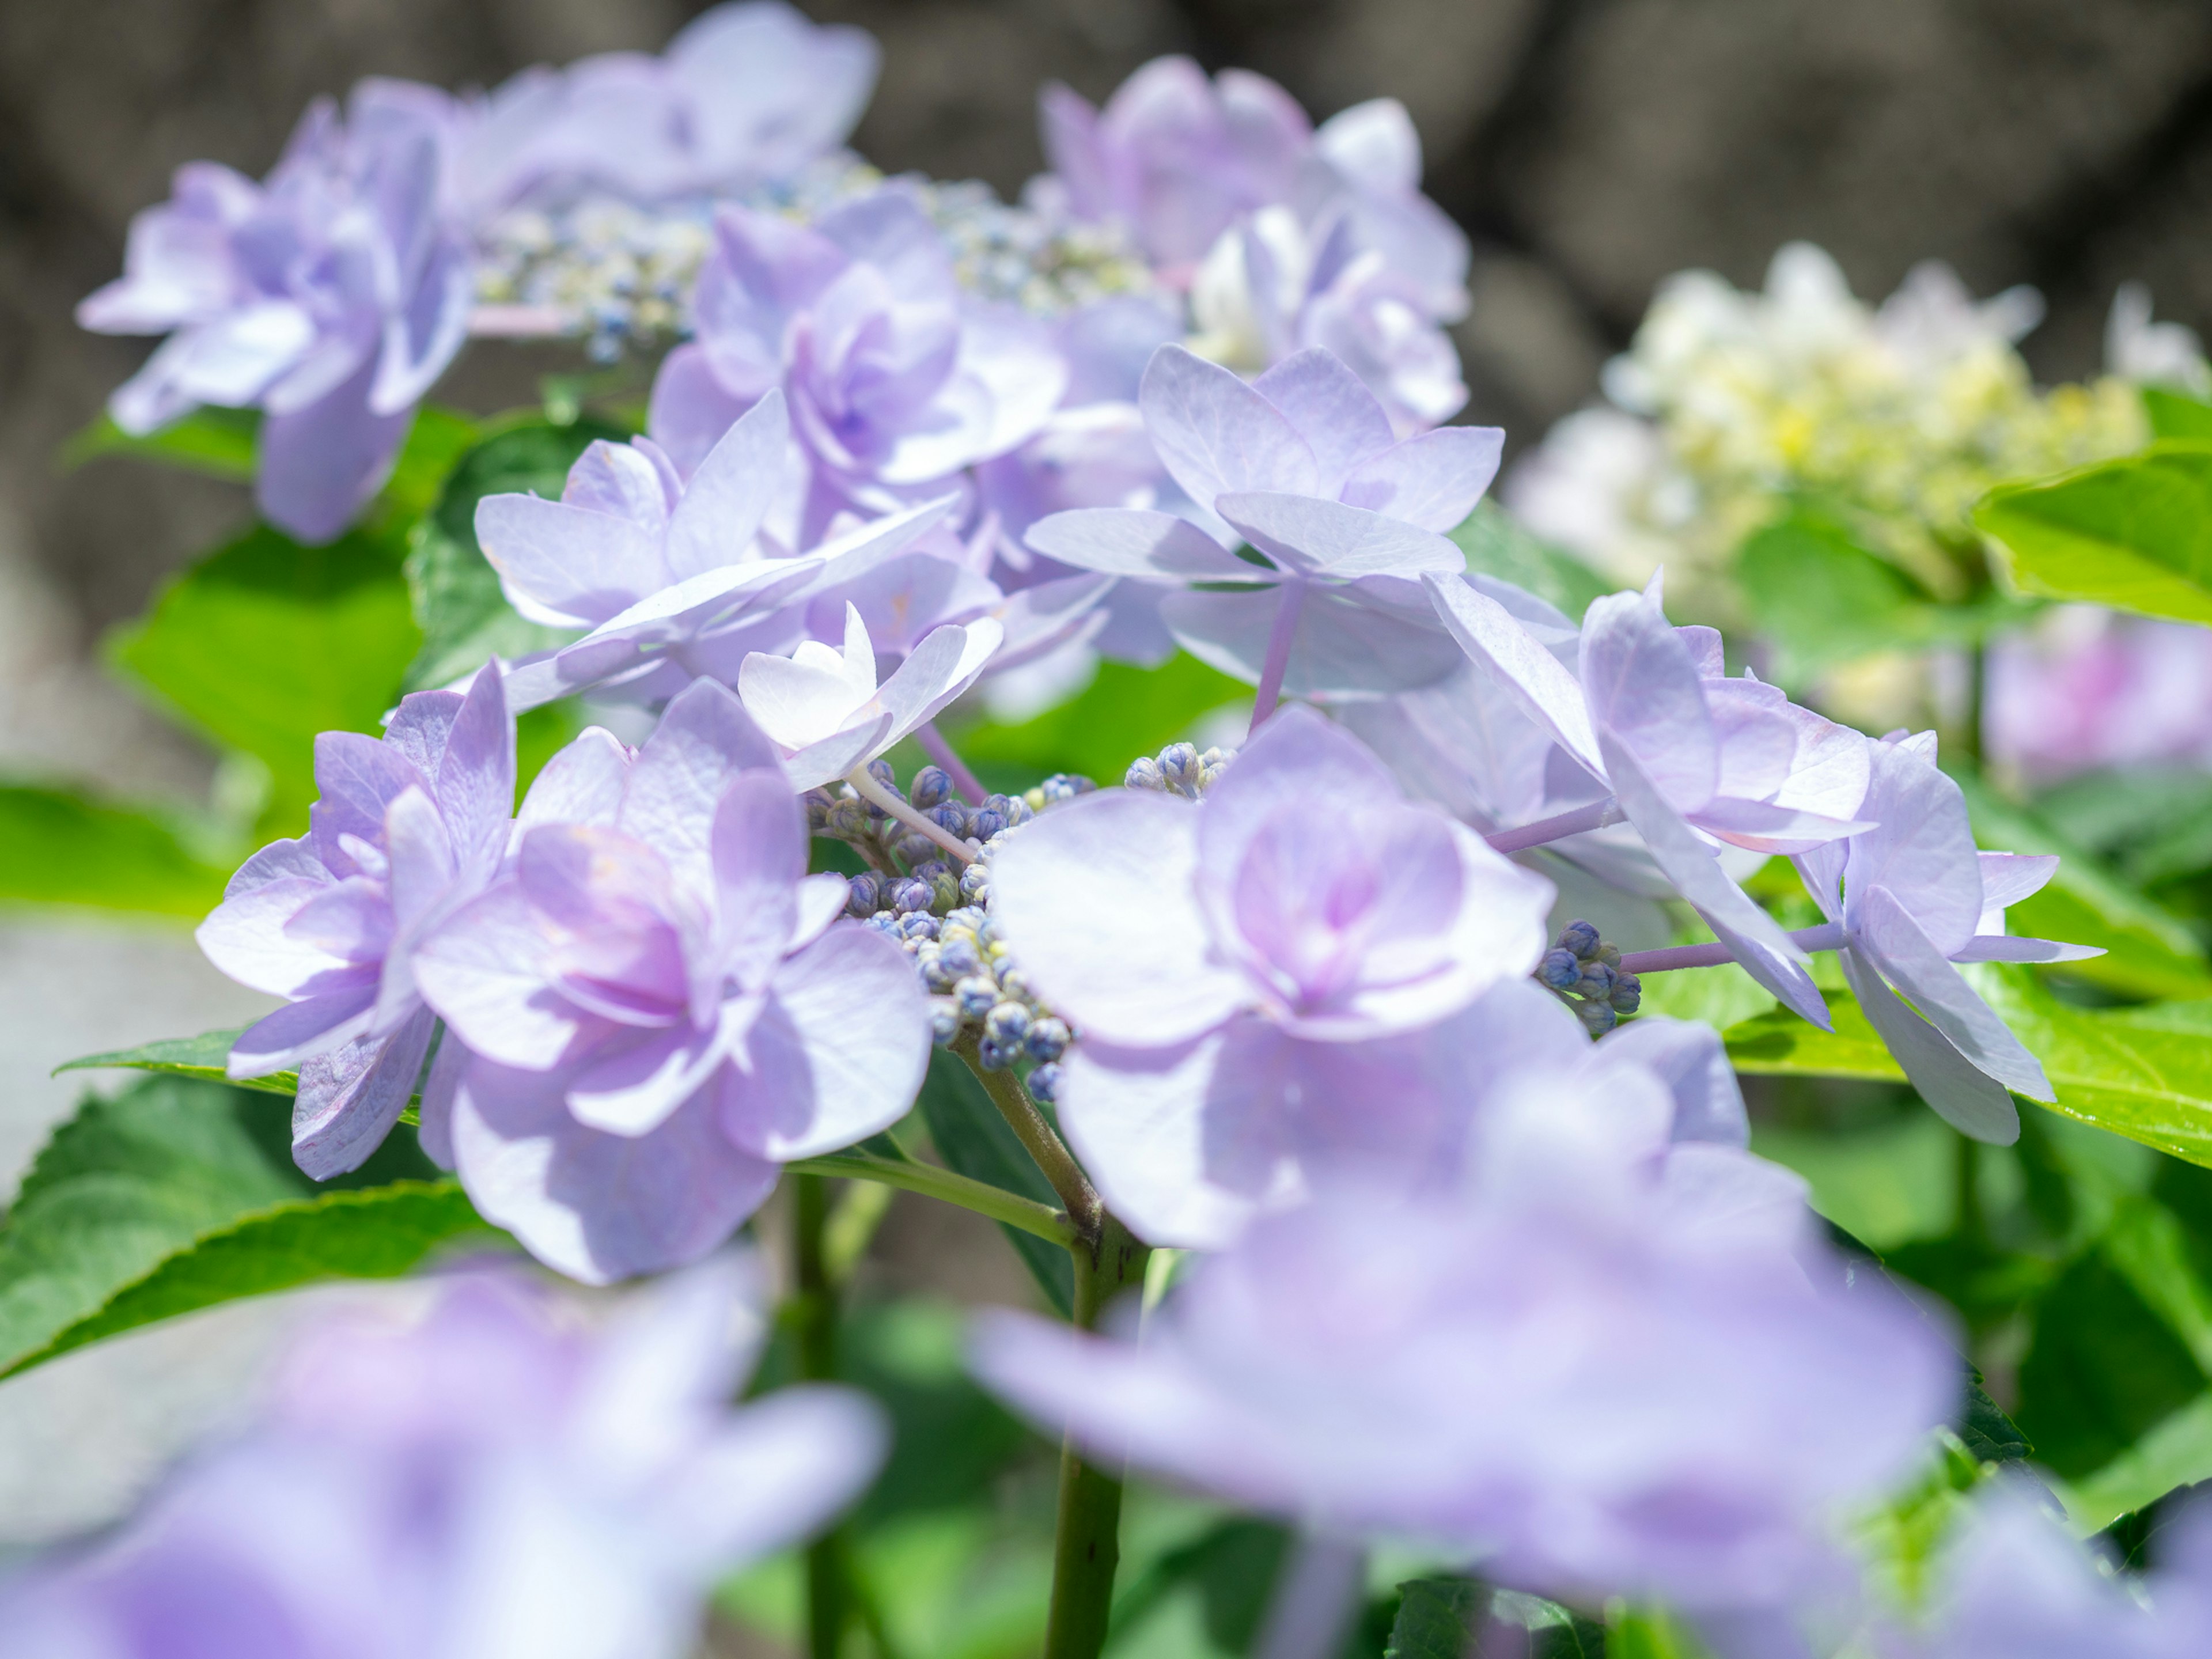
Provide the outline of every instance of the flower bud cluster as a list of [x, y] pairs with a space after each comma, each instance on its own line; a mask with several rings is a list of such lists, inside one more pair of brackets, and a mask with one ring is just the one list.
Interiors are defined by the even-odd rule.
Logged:
[[1193, 800], [1199, 799], [1220, 776], [1235, 756], [1233, 751], [1225, 755], [1219, 748], [1209, 748], [1201, 752], [1192, 743], [1178, 742], [1169, 745], [1156, 757], [1142, 757], [1131, 764], [1123, 781], [1127, 788], [1175, 793]]
[[1018, 796], [993, 794], [973, 808], [959, 799], [949, 774], [933, 764], [917, 770], [908, 789], [901, 792], [890, 763], [878, 759], [869, 766], [875, 781], [969, 845], [975, 860], [963, 870], [946, 861], [942, 849], [846, 787], [809, 792], [807, 807], [814, 833], [853, 844], [877, 869], [851, 878], [846, 913], [894, 939], [912, 958], [932, 1000], [933, 1036], [940, 1048], [973, 1033], [987, 1070], [1030, 1065], [1027, 1085], [1036, 1099], [1049, 1104], [1059, 1074], [1057, 1064], [1073, 1037], [1068, 1024], [1037, 1001], [989, 915], [989, 860], [1006, 838], [1043, 810], [1095, 788], [1089, 778], [1058, 774]]
[[1635, 1013], [1640, 1006], [1641, 988], [1639, 976], [1621, 968], [1619, 948], [1602, 941], [1596, 928], [1585, 920], [1571, 921], [1539, 964], [1534, 976], [1547, 988], [1566, 998], [1594, 1036], [1613, 1030], [1621, 1015]]

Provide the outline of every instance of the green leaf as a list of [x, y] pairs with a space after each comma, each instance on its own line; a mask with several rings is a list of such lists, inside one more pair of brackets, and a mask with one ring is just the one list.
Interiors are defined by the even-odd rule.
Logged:
[[[53, 1076], [68, 1071], [114, 1068], [132, 1069], [218, 1082], [227, 1081], [226, 1066], [228, 1052], [245, 1027], [207, 1032], [196, 1036], [160, 1040], [128, 1049], [96, 1054], [68, 1060], [54, 1068]], [[241, 1081], [234, 1086], [292, 1096], [298, 1091], [296, 1073], [283, 1072], [259, 1079]]]
[[2212, 623], [2212, 444], [2166, 441], [2137, 455], [2093, 465], [2043, 481], [2001, 486], [1984, 496], [1973, 513], [1976, 525], [2000, 544], [2014, 583], [2027, 594], [2093, 603], [2187, 622]]
[[1780, 1006], [1728, 1028], [1723, 1034], [1730, 1060], [1739, 1072], [1749, 1074], [1820, 1075], [1903, 1082], [1905, 1075], [1849, 994], [1831, 990], [1825, 993], [1835, 1030], [1826, 1033]]
[[429, 513], [416, 528], [404, 568], [415, 617], [422, 633], [422, 647], [404, 676], [408, 690], [444, 684], [478, 666], [494, 655], [516, 656], [566, 641], [574, 635], [526, 622], [509, 606], [475, 536], [476, 506], [487, 495], [527, 492], [557, 500], [570, 468], [592, 441], [619, 441], [625, 435], [618, 428], [585, 418], [564, 427], [536, 422], [511, 427], [477, 444], [459, 458]]
[[220, 902], [229, 871], [203, 858], [198, 837], [189, 837], [156, 811], [96, 800], [65, 789], [0, 785], [0, 899], [88, 907], [198, 919]]
[[264, 834], [297, 833], [316, 793], [313, 775], [313, 740], [321, 731], [349, 730], [374, 733], [400, 693], [403, 675], [419, 643], [397, 556], [387, 543], [358, 530], [325, 547], [307, 547], [263, 525], [193, 566], [164, 588], [146, 617], [118, 631], [109, 646], [112, 659], [202, 732], [227, 747], [254, 755], [270, 768], [273, 794], [260, 826]]
[[1180, 653], [1158, 669], [1143, 669], [1103, 661], [1091, 685], [1076, 697], [1025, 722], [1007, 726], [988, 721], [963, 730], [955, 739], [963, 757], [975, 767], [1036, 777], [1062, 771], [1089, 776], [1103, 785], [1119, 784], [1132, 760], [1189, 736], [1201, 717], [1216, 709], [1249, 701], [1252, 689]]
[[456, 464], [480, 437], [477, 423], [465, 415], [434, 405], [419, 408], [373, 512], [383, 520], [410, 523], [429, 511]]
[[1591, 601], [1611, 591], [1613, 585], [1580, 561], [1535, 537], [1493, 502], [1485, 499], [1449, 536], [1466, 555], [1468, 568], [1507, 580], [1556, 606], [1571, 618], [1579, 619]]
[[2077, 1532], [2087, 1534], [2102, 1530], [2123, 1516], [2139, 1511], [2179, 1487], [2212, 1479], [2212, 1392], [2200, 1395], [2166, 1417], [2103, 1466], [2074, 1481], [2059, 1483], [2058, 1493]]
[[1740, 965], [1732, 963], [1708, 968], [1669, 970], [1642, 979], [1641, 1012], [1685, 1020], [1702, 1022], [1724, 1031], [1777, 1007], [1777, 1000], [1749, 976]]
[[1954, 774], [1967, 804], [1978, 841], [1987, 849], [2058, 855], [2062, 861], [2048, 885], [2007, 911], [2007, 927], [2014, 933], [2102, 947], [2107, 955], [2065, 965], [2065, 973], [2130, 995], [2171, 999], [2212, 996], [2212, 973], [2199, 942], [2185, 924], [2110, 872], [2033, 813], [2006, 801], [1971, 774]]
[[1479, 1581], [1459, 1577], [1413, 1579], [1400, 1586], [1401, 1599], [1385, 1652], [1386, 1659], [1466, 1659], [1474, 1652], [1490, 1601], [1489, 1588]]
[[2154, 440], [2212, 441], [2212, 405], [2160, 386], [2146, 386], [2141, 388], [2142, 398]]
[[1607, 1659], [1708, 1659], [1709, 1650], [1684, 1622], [1659, 1608], [1617, 1604], [1608, 1607], [1602, 1651]]
[[2039, 1460], [2065, 1478], [2083, 1476], [2105, 1466], [2163, 1419], [2206, 1390], [2206, 1376], [2189, 1351], [2102, 1254], [2095, 1252], [2078, 1261], [2055, 1283], [2036, 1307], [2033, 1338], [2020, 1368], [2020, 1425], [2034, 1442]]
[[[948, 1167], [971, 1178], [1057, 1208], [1059, 1198], [980, 1084], [957, 1055], [934, 1049], [917, 1105], [938, 1152]], [[1001, 1228], [1052, 1303], [1064, 1316], [1072, 1316], [1073, 1288], [1073, 1262], [1066, 1250], [1047, 1240], [1000, 1224]]]
[[69, 441], [62, 453], [62, 465], [72, 468], [105, 454], [127, 454], [233, 481], [249, 481], [254, 477], [260, 416], [258, 410], [227, 409], [207, 405], [190, 412], [149, 435], [136, 437], [125, 433], [105, 413]]
[[405, 1129], [397, 1131], [361, 1170], [318, 1188], [289, 1158], [289, 1111], [264, 1096], [178, 1075], [143, 1079], [111, 1100], [89, 1096], [40, 1151], [0, 1230], [0, 1374], [23, 1368], [66, 1347], [194, 1308], [329, 1277], [384, 1277], [407, 1270], [437, 1243], [483, 1229], [454, 1188], [439, 1181]]
[[1841, 527], [1812, 511], [1798, 509], [1747, 538], [1739, 552], [1737, 582], [1759, 633], [1780, 648], [1780, 678], [1794, 682], [1826, 665], [1927, 641], [1935, 633], [1936, 614], [1919, 587], [1897, 567], [1856, 544]]

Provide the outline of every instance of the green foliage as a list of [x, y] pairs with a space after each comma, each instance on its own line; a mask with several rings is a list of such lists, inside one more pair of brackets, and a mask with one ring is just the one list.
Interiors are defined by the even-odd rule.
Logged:
[[428, 512], [458, 461], [479, 436], [477, 423], [466, 416], [431, 404], [419, 408], [390, 475], [370, 511], [370, 518], [380, 527], [396, 526], [402, 529]]
[[1091, 684], [1074, 698], [1025, 722], [1011, 726], [986, 721], [960, 732], [954, 739], [965, 760], [985, 773], [985, 782], [1018, 787], [1055, 771], [1081, 774], [1103, 785], [1119, 784], [1131, 760], [1188, 737], [1200, 719], [1210, 711], [1249, 701], [1251, 689], [1184, 653], [1156, 669], [1139, 669], [1112, 662], [1102, 663]]
[[404, 1129], [355, 1174], [318, 1188], [291, 1165], [285, 1111], [264, 1096], [179, 1075], [144, 1079], [112, 1100], [89, 1096], [40, 1151], [0, 1230], [0, 1374], [27, 1368], [70, 1347], [197, 1308], [334, 1277], [389, 1277], [409, 1271], [437, 1247], [466, 1237], [494, 1237], [453, 1184], [440, 1181]]
[[625, 436], [619, 428], [586, 418], [562, 427], [535, 421], [509, 426], [460, 454], [435, 497], [435, 505], [416, 527], [405, 562], [406, 582], [422, 640], [421, 652], [405, 671], [405, 687], [415, 690], [447, 684], [497, 655], [514, 656], [543, 649], [571, 636], [526, 621], [506, 603], [496, 574], [484, 558], [473, 527], [477, 505], [485, 495], [530, 492], [552, 500], [560, 497], [569, 469], [592, 441]]
[[105, 412], [68, 441], [62, 453], [62, 465], [71, 468], [105, 455], [119, 454], [149, 459], [230, 481], [250, 481], [254, 475], [258, 431], [262, 417], [258, 410], [227, 409], [209, 405], [196, 410], [149, 434], [137, 438], [124, 433]]
[[[68, 1071], [114, 1068], [132, 1069], [220, 1083], [227, 1080], [227, 1056], [244, 1028], [215, 1030], [191, 1037], [160, 1040], [128, 1049], [101, 1053], [68, 1060], [54, 1068], [55, 1076]], [[298, 1089], [296, 1073], [284, 1072], [238, 1083], [238, 1087], [294, 1096]]]
[[1490, 1600], [1488, 1588], [1477, 1581], [1465, 1578], [1426, 1578], [1410, 1581], [1400, 1586], [1401, 1600], [1385, 1650], [1386, 1659], [1468, 1659], [1479, 1638]]
[[0, 900], [69, 905], [197, 919], [219, 902], [229, 871], [204, 857], [199, 842], [157, 811], [94, 799], [72, 791], [19, 785], [0, 787]]
[[397, 701], [404, 669], [420, 644], [396, 554], [388, 542], [357, 530], [324, 547], [308, 547], [262, 525], [190, 568], [161, 591], [148, 616], [110, 637], [111, 659], [186, 721], [221, 745], [254, 756], [269, 768], [273, 792], [259, 827], [264, 835], [298, 833], [313, 797], [313, 758], [314, 736], [332, 729], [379, 732], [380, 718]]
[[1612, 585], [1582, 562], [1534, 536], [1493, 502], [1485, 499], [1450, 535], [1466, 556], [1468, 568], [1508, 581], [1551, 603], [1571, 618], [1579, 619], [1591, 601], [1610, 591]]
[[2002, 486], [1985, 495], [1974, 511], [1974, 523], [2001, 546], [2010, 576], [2023, 592], [2056, 599], [2086, 601], [2186, 622], [2212, 623], [2212, 444], [2168, 440], [2134, 456], [2083, 468], [2047, 480]]
[[2135, 1291], [2129, 1280], [2100, 1254], [2085, 1257], [2069, 1268], [2041, 1299], [2035, 1314], [2033, 1339], [2021, 1367], [2021, 1419], [2042, 1461], [2063, 1477], [2087, 1475], [2104, 1466], [2169, 1414], [2204, 1391], [2207, 1378], [2189, 1350]]
[[1835, 1030], [1825, 1032], [1780, 1006], [1729, 1027], [1723, 1033], [1730, 1059], [1739, 1072], [1749, 1074], [1813, 1075], [1903, 1081], [1904, 1074], [1849, 994], [1830, 990], [1825, 993]]
[[[975, 1078], [958, 1058], [942, 1049], [933, 1051], [917, 1106], [933, 1143], [947, 1167], [971, 1178], [1056, 1208], [1059, 1198]], [[1000, 1223], [1001, 1229], [1054, 1305], [1064, 1316], [1073, 1314], [1073, 1266], [1065, 1248]]]
[[1496, 1590], [1478, 1580], [1462, 1577], [1435, 1577], [1411, 1580], [1401, 1585], [1399, 1603], [1384, 1650], [1385, 1659], [1479, 1659], [1492, 1648], [1486, 1635], [1504, 1636], [1501, 1651], [1525, 1659], [1601, 1659], [1610, 1652], [1636, 1652], [1654, 1659], [1677, 1654], [1686, 1659], [1696, 1649], [1619, 1648], [1620, 1640], [1637, 1641], [1648, 1622], [1648, 1616], [1616, 1609], [1601, 1626], [1553, 1602], [1520, 1593]]
[[2158, 440], [2212, 441], [2212, 405], [2160, 386], [2146, 386], [2141, 389], [2141, 396], [2154, 438]]
[[1840, 526], [1811, 510], [1796, 509], [1746, 538], [1739, 552], [1737, 584], [1759, 632], [1779, 648], [1778, 673], [1785, 682], [1796, 682], [1828, 665], [1927, 642], [1936, 633], [1938, 616], [1923, 591], [1895, 565], [1862, 547]]

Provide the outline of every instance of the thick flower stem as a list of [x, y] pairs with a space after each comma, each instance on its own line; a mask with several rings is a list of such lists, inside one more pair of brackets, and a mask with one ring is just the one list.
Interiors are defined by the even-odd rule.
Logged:
[[855, 1150], [792, 1162], [785, 1168], [796, 1176], [831, 1176], [875, 1182], [945, 1201], [1064, 1246], [1072, 1246], [1078, 1229], [1066, 1213], [933, 1164], [915, 1162], [896, 1162]]
[[964, 866], [974, 861], [975, 853], [940, 826], [888, 791], [863, 766], [855, 768], [845, 779], [860, 796], [908, 827], [928, 838]]
[[1070, 1243], [1079, 1254], [1084, 1240], [1096, 1236], [1104, 1213], [1100, 1198], [1073, 1155], [1029, 1097], [1018, 1079], [1010, 1071], [988, 1069], [982, 1063], [976, 1034], [965, 1030], [951, 1048], [981, 1083], [991, 1099], [1060, 1197], [1078, 1237]]
[[[795, 1294], [793, 1313], [800, 1376], [811, 1382], [835, 1381], [836, 1306], [823, 1243], [829, 1209], [826, 1180], [817, 1175], [793, 1176]], [[841, 1542], [833, 1529], [810, 1545], [805, 1556], [809, 1659], [839, 1659], [848, 1611]]]
[[925, 721], [913, 732], [918, 743], [934, 763], [949, 775], [956, 788], [969, 805], [980, 806], [988, 793], [932, 721]]
[[1623, 821], [1624, 814], [1610, 795], [1601, 801], [1520, 827], [1489, 834], [1483, 838], [1494, 850], [1508, 854], [1542, 845]]
[[[1623, 954], [1618, 965], [1622, 970], [1640, 975], [1678, 969], [1723, 965], [1737, 960], [1727, 945], [1716, 942]], [[1843, 928], [1832, 923], [1796, 931], [1788, 936], [1802, 950], [1813, 951], [1840, 949], [1844, 942]]]
[[1255, 732], [1278, 707], [1307, 585], [1303, 580], [1293, 577], [1279, 583], [1279, 604], [1270, 634], [1258, 685], [1249, 732]]
[[[1118, 1556], [1118, 1525], [1122, 1496], [1121, 1471], [1087, 1462], [1071, 1441], [1063, 1446], [1057, 1516], [1054, 1581], [1044, 1659], [1096, 1659], [1105, 1644]], [[1101, 1210], [1096, 1238], [1074, 1246], [1074, 1322], [1081, 1328], [1096, 1329], [1103, 1311], [1118, 1293], [1141, 1286], [1150, 1251], [1114, 1217]]]

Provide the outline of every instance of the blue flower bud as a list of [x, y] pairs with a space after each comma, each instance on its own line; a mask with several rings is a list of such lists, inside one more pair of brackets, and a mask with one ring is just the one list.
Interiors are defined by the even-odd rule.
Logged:
[[904, 799], [897, 786], [896, 773], [889, 761], [880, 758], [869, 761], [866, 769], [869, 775], [893, 795]]
[[1547, 952], [1540, 963], [1535, 974], [1540, 982], [1559, 992], [1565, 993], [1574, 990], [1581, 975], [1582, 964], [1568, 949], [1559, 948]]
[[865, 924], [895, 939], [899, 939], [899, 917], [893, 911], [880, 910], [863, 919]]
[[1047, 1016], [1030, 1022], [1024, 1040], [1024, 1047], [1033, 1059], [1043, 1064], [1056, 1061], [1064, 1052], [1071, 1038], [1071, 1033], [1064, 1022], [1055, 1017]]
[[908, 799], [919, 809], [927, 811], [951, 799], [954, 793], [953, 781], [947, 772], [933, 764], [921, 769], [913, 777]]
[[1036, 811], [1025, 799], [1015, 798], [1008, 802], [1006, 813], [1009, 828], [1017, 827], [1033, 819]]
[[824, 833], [830, 811], [835, 803], [825, 790], [818, 787], [808, 791], [801, 797], [810, 835], [818, 836]]
[[872, 827], [867, 806], [857, 799], [848, 799], [835, 802], [829, 809], [824, 822], [825, 833], [850, 842], [866, 839], [871, 834]]
[[1574, 1010], [1592, 1036], [1601, 1036], [1613, 1029], [1618, 1024], [1618, 1016], [1609, 1005], [1602, 1002], [1582, 1002], [1574, 1005]]
[[1587, 921], [1577, 920], [1570, 923], [1559, 936], [1559, 945], [1580, 959], [1589, 960], [1595, 954], [1601, 942], [1597, 929]]
[[864, 872], [849, 878], [846, 910], [848, 915], [857, 917], [869, 916], [878, 909], [879, 900], [878, 880], [873, 873]]
[[1010, 1048], [1019, 1044], [1026, 1036], [1030, 1024], [1030, 1013], [1027, 1007], [1017, 1001], [1005, 1000], [998, 1003], [987, 1012], [984, 1024], [985, 1036]]
[[972, 939], [966, 938], [955, 938], [944, 941], [940, 959], [957, 981], [981, 973], [983, 967], [982, 958]]
[[957, 801], [946, 801], [929, 809], [926, 815], [929, 820], [945, 830], [957, 840], [964, 839], [969, 833], [969, 814], [966, 808]]
[[956, 983], [953, 993], [961, 1015], [965, 1019], [981, 1020], [999, 1000], [1000, 992], [995, 981], [987, 975], [979, 975], [961, 980]]
[[932, 909], [940, 915], [946, 914], [957, 906], [961, 896], [959, 879], [949, 872], [940, 868], [930, 880], [933, 896]]
[[900, 836], [895, 844], [895, 850], [909, 866], [927, 861], [939, 850], [933, 841], [917, 831]]
[[968, 866], [960, 877], [959, 890], [962, 898], [969, 905], [979, 905], [988, 902], [989, 883], [988, 868], [980, 861]]
[[1127, 788], [1164, 792], [1167, 787], [1165, 778], [1157, 760], [1149, 757], [1141, 757], [1131, 763], [1125, 775], [1124, 784]]
[[1032, 997], [1032, 991], [1025, 973], [1017, 965], [1002, 959], [998, 968], [997, 978], [1002, 991], [1007, 997], [1025, 999]]
[[1032, 1097], [1040, 1104], [1051, 1105], [1055, 1103], [1061, 1075], [1061, 1068], [1057, 1063], [1044, 1063], [1037, 1066], [1027, 1075], [1026, 1085]]
[[1198, 794], [1203, 761], [1194, 744], [1184, 741], [1170, 744], [1160, 752], [1158, 763], [1164, 779], [1170, 788], [1193, 798]]
[[1621, 957], [1621, 953], [1617, 946], [1609, 943], [1601, 944], [1595, 953], [1595, 959], [1617, 969]]
[[978, 1060], [983, 1069], [989, 1071], [1005, 1070], [1008, 1067], [1013, 1056], [1008, 1047], [987, 1036], [978, 1042]]
[[901, 913], [927, 912], [931, 907], [934, 894], [929, 884], [912, 878], [896, 878], [888, 880], [884, 896], [891, 908]]
[[987, 843], [1007, 827], [1006, 817], [995, 809], [987, 806], [975, 812], [968, 820], [968, 833]]
[[917, 954], [917, 963], [927, 988], [933, 993], [941, 994], [951, 993], [960, 976], [945, 964], [942, 950], [924, 946]]
[[897, 924], [900, 936], [905, 940], [913, 941], [936, 939], [939, 926], [936, 918], [925, 910], [902, 915]]
[[987, 913], [972, 906], [963, 906], [947, 914], [945, 919], [947, 925], [966, 927], [972, 932], [977, 932], [988, 920]]
[[1640, 979], [1632, 972], [1616, 970], [1615, 981], [1608, 1000], [1609, 1005], [1618, 1014], [1627, 1015], [1636, 1013], [1640, 1006]]
[[1583, 963], [1577, 984], [1573, 988], [1577, 994], [1590, 1000], [1602, 1002], [1610, 998], [1617, 976], [1614, 969], [1601, 962], [1592, 960]]
[[947, 1047], [957, 1039], [961, 1025], [960, 1016], [956, 1007], [944, 1001], [933, 1000], [930, 1011], [932, 1042], [939, 1048]]
[[1097, 787], [1091, 779], [1079, 775], [1056, 774], [1045, 779], [1030, 794], [1042, 799], [1030, 801], [1031, 805], [1037, 808], [1073, 799], [1078, 795], [1093, 791]]

